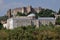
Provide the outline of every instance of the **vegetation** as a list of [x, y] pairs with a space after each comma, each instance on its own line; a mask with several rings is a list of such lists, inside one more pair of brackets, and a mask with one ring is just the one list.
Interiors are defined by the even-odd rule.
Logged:
[[47, 9], [45, 10], [43, 10], [40, 12], [38, 14], [39, 17], [55, 17], [54, 14], [51, 13], [56, 13], [54, 11]]
[[[42, 25], [38, 28], [35, 27], [37, 26], [32, 27], [34, 26], [21, 27], [16, 28], [12, 30], [9, 30], [8, 28], [8, 30], [2, 27], [2, 24], [0, 22], [0, 40], [60, 40], [60, 27], [57, 27], [53, 25], [50, 23], [49, 27], [48, 25], [43, 26], [45, 25]], [[47, 9], [45, 10], [43, 10], [37, 14], [36, 15], [36, 16], [43, 17], [54, 17], [54, 14], [51, 14], [55, 12], [54, 11]], [[19, 12], [18, 11], [16, 16], [26, 16], [23, 12], [23, 14]], [[0, 16], [0, 20], [7, 20], [7, 16], [2, 16], [1, 18]], [[56, 24], [60, 24], [60, 18], [59, 16], [56, 20]]]
[[[41, 17], [55, 17], [54, 14], [55, 12], [52, 10], [48, 9], [44, 9], [38, 13], [35, 13], [38, 18], [38, 16]], [[17, 12], [17, 16], [26, 16], [32, 13], [33, 12], [30, 12], [26, 15], [24, 12], [23, 14], [19, 12]]]
[[60, 14], [60, 10], [59, 8], [58, 15]]
[[15, 16], [27, 16], [23, 13], [17, 12], [17, 15]]
[[60, 40], [60, 27], [54, 27], [56, 26], [52, 27], [52, 25], [48, 26], [47, 25], [45, 26], [41, 26], [38, 28], [31, 26], [23, 27], [19, 27], [12, 30], [2, 29], [0, 31], [0, 40]]
[[3, 27], [3, 24], [0, 23], [0, 31]]
[[60, 25], [60, 18], [59, 16], [56, 20], [56, 24], [59, 25]]
[[6, 16], [1, 16], [0, 18], [0, 22], [2, 20], [7, 20], [9, 18]]

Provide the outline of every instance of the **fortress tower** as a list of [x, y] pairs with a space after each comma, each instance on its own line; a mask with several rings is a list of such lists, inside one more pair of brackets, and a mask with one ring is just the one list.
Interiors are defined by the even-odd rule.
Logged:
[[11, 14], [11, 10], [10, 8], [7, 12], [8, 19], [9, 18], [13, 17], [12, 16]]
[[27, 9], [27, 13], [31, 12], [32, 10], [32, 6], [28, 6]]

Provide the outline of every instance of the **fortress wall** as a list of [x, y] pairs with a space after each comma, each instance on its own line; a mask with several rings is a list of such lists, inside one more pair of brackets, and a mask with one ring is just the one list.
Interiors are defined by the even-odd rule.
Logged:
[[[13, 26], [15, 27], [24, 26], [32, 25], [31, 24], [31, 20], [25, 19], [26, 20], [21, 19], [19, 20], [14, 20]], [[17, 26], [15, 26], [15, 25], [16, 25]]]
[[42, 19], [44, 20], [39, 20], [40, 23], [44, 25], [49, 25], [50, 23], [51, 22], [54, 26], [55, 22], [55, 19], [48, 19], [50, 20], [46, 19], [48, 20], [44, 19], [46, 20]]
[[7, 27], [5, 28], [9, 29], [13, 29], [13, 19], [11, 18], [12, 19], [8, 19], [7, 22]]
[[38, 27], [39, 27], [39, 20], [35, 20], [37, 19], [33, 20], [32, 20], [35, 26]]
[[[27, 6], [29, 7], [23, 7], [11, 9], [12, 10], [11, 13], [12, 14], [16, 15], [17, 13], [18, 12], [19, 12], [27, 14], [30, 12], [32, 12], [36, 13], [37, 12], [38, 13], [43, 9], [38, 7], [39, 8], [32, 8], [32, 6]], [[6, 16], [10, 16], [9, 12], [10, 13], [9, 9], [7, 12], [8, 15]]]
[[7, 28], [11, 29], [22, 26], [30, 26], [28, 25], [33, 26], [39, 27], [41, 24], [46, 25], [46, 24], [49, 25], [51, 21], [52, 24], [55, 24], [55, 20], [57, 19], [53, 18], [45, 18], [33, 19], [29, 19], [29, 17], [14, 17], [7, 20], [8, 27]]

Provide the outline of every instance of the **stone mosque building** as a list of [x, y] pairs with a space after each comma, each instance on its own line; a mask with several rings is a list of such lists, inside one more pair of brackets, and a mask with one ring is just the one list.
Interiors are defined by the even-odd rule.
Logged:
[[38, 27], [43, 24], [44, 25], [49, 25], [50, 23], [51, 22], [54, 26], [55, 22], [56, 19], [52, 17], [41, 17], [37, 19], [35, 18], [35, 14], [32, 13], [27, 16], [23, 16], [19, 17], [19, 16], [9, 18], [8, 20], [7, 18], [7, 23], [5, 24], [4, 25], [5, 28], [9, 29], [13, 29], [17, 27], [26, 26], [30, 26], [28, 25], [33, 26], [34, 26]]

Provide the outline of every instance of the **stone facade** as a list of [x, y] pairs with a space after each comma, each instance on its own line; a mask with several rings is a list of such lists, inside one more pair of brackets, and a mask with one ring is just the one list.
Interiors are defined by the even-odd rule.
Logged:
[[7, 14], [8, 18], [11, 18], [12, 14], [11, 16], [11, 9], [8, 10], [6, 16]]
[[56, 18], [60, 17], [60, 15], [56, 14], [55, 13], [55, 18]]
[[30, 26], [28, 25], [33, 26], [39, 27], [41, 24], [45, 25], [49, 25], [50, 21], [54, 26], [55, 22], [55, 18], [46, 18], [48, 17], [44, 18], [43, 17], [41, 18], [36, 19], [34, 18], [35, 19], [28, 17], [24, 16], [26, 17], [17, 17], [9, 18], [7, 21], [7, 29], [13, 29], [17, 27], [26, 26]]
[[[18, 11], [19, 12], [27, 14], [31, 12], [34, 13], [38, 13], [43, 9], [41, 7], [35, 8], [34, 8], [31, 6], [26, 6], [28, 7], [23, 7], [11, 9], [11, 10], [10, 12], [10, 8], [7, 12], [7, 16], [16, 15]], [[9, 13], [11, 12], [11, 14]]]
[[35, 18], [26, 16], [22, 16], [20, 17], [13, 17], [8, 19], [7, 22], [7, 29], [12, 29], [16, 27], [23, 26], [32, 25], [32, 20]]
[[40, 17], [39, 20], [40, 24], [47, 25], [49, 25], [51, 22], [54, 26], [56, 19], [57, 18], [49, 17]]

